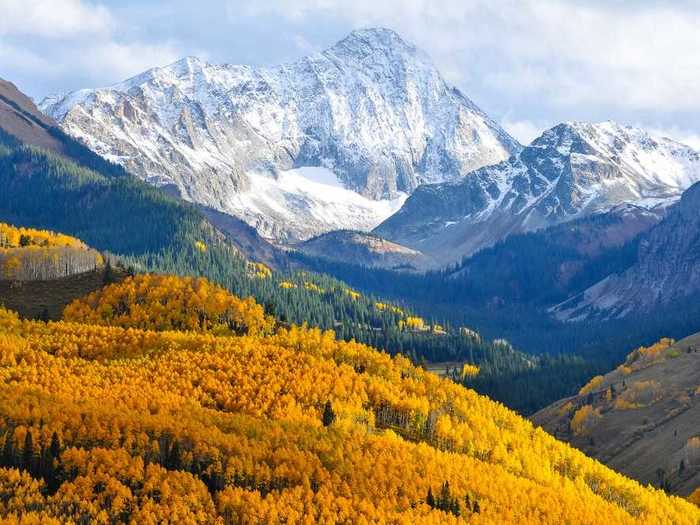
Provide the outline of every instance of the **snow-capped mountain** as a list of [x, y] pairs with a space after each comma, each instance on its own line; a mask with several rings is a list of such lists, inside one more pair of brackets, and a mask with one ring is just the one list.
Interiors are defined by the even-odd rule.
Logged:
[[608, 122], [595, 124], [587, 123], [565, 123], [548, 130], [518, 154], [506, 161], [476, 170], [458, 181], [419, 187], [409, 198], [399, 211], [375, 229], [375, 233], [438, 258], [443, 262], [451, 262], [492, 244], [512, 233], [535, 230], [599, 212], [603, 212], [624, 203], [649, 208], [668, 205], [676, 201], [685, 189], [700, 179], [700, 154], [692, 148], [665, 138], [654, 138], [645, 131]]
[[[455, 88], [446, 83], [428, 57], [389, 29], [357, 30], [327, 50], [286, 65], [263, 68], [235, 65], [214, 65], [190, 56], [166, 67], [155, 68], [109, 88], [84, 90], [43, 100], [40, 108], [60, 122], [65, 131], [85, 142], [90, 148], [152, 183], [175, 188], [182, 197], [239, 216], [267, 236], [282, 240], [303, 239], [337, 227], [367, 229], [375, 226], [398, 208], [404, 198], [421, 184], [455, 180], [476, 168], [502, 161], [520, 150], [520, 145]], [[306, 178], [304, 172], [288, 172], [303, 167], [324, 167], [329, 184]]]

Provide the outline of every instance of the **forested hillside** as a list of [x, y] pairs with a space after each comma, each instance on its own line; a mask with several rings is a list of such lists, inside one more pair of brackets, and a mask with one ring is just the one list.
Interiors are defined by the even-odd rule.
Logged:
[[102, 255], [98, 252], [89, 248], [85, 243], [73, 237], [44, 230], [37, 230], [26, 228], [17, 228], [0, 222], [0, 280], [25, 281], [47, 280], [56, 279], [94, 270], [101, 267], [104, 263]]
[[[36, 227], [58, 229], [80, 237], [91, 245], [116, 255], [124, 265], [139, 270], [158, 270], [184, 275], [206, 276], [242, 297], [253, 296], [282, 321], [336, 330], [340, 338], [357, 340], [394, 353], [402, 352], [416, 363], [428, 361], [462, 361], [484, 365], [484, 377], [498, 378], [515, 370], [531, 370], [536, 361], [506, 345], [495, 345], [459, 325], [446, 325], [438, 318], [420, 318], [395, 302], [391, 304], [373, 295], [360, 294], [342, 282], [324, 275], [298, 270], [276, 271], [264, 265], [249, 262], [229, 242], [229, 237], [218, 231], [192, 207], [174, 199], [129, 176], [115, 178], [103, 176], [56, 155], [32, 148], [17, 147], [0, 158], [0, 182], [6, 182], [14, 198], [0, 202], [0, 218]], [[534, 402], [506, 389], [500, 389], [498, 398], [528, 412], [570, 393], [568, 384], [566, 390], [557, 389]], [[580, 372], [579, 383], [584, 382], [593, 371]], [[70, 288], [84, 290], [83, 282]], [[7, 293], [16, 296], [9, 287]]]
[[[164, 520], [193, 523], [338, 523], [345, 522], [444, 523], [599, 523], [602, 515], [615, 524], [698, 524], [700, 508], [623, 477], [541, 431], [500, 404], [412, 365], [404, 356], [391, 357], [359, 343], [338, 341], [331, 332], [294, 326], [270, 328], [262, 308], [250, 305], [203, 281], [139, 275], [71, 305], [65, 312], [70, 322], [21, 321], [10, 312], [0, 309], [0, 514], [7, 523], [45, 522], [154, 523]], [[172, 330], [180, 327], [195, 328], [186, 332]], [[135, 326], [158, 327], [157, 332]]]

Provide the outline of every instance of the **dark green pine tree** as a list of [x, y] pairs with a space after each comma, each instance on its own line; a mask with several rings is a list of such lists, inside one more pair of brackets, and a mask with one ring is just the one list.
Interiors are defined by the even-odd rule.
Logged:
[[426, 499], [426, 504], [432, 508], [436, 508], [436, 502], [434, 496], [432, 492], [432, 488], [429, 487]]
[[167, 463], [166, 468], [173, 470], [178, 470], [182, 468], [182, 462], [180, 448], [178, 440], [175, 440], [172, 445], [169, 451], [167, 459]]
[[451, 495], [450, 491], [449, 482], [445, 481], [442, 486], [438, 499], [437, 503], [439, 508], [445, 511], [449, 511], [451, 502]]
[[6, 467], [12, 467], [16, 466], [15, 459], [15, 448], [14, 429], [10, 428], [5, 435], [5, 439], [2, 454], [2, 465]]
[[53, 459], [58, 459], [60, 455], [61, 450], [61, 446], [59, 438], [56, 432], [53, 432], [51, 439], [50, 445], [49, 449], [50, 455]]
[[25, 436], [23, 453], [22, 460], [22, 467], [23, 469], [31, 472], [33, 468], [34, 458], [34, 450], [32, 433], [28, 430]]
[[336, 417], [335, 413], [333, 410], [330, 400], [328, 400], [325, 404], [322, 419], [324, 426], [329, 426], [335, 421]]
[[114, 272], [109, 259], [108, 258], [104, 268], [103, 279], [103, 284], [108, 285], [114, 283], [115, 279]]

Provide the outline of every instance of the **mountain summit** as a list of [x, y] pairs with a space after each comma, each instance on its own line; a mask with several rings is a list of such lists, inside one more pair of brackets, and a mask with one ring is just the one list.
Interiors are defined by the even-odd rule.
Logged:
[[600, 212], [606, 212], [622, 204], [648, 208], [667, 205], [679, 199], [683, 191], [700, 179], [700, 154], [691, 148], [666, 138], [656, 138], [644, 131], [610, 122], [595, 123], [567, 122], [549, 129], [518, 154], [501, 163], [479, 169], [455, 182], [422, 186], [407, 200], [402, 209], [374, 230], [386, 238], [440, 258], [447, 263], [493, 244], [510, 234], [538, 229]]
[[[243, 218], [266, 236], [280, 240], [297, 240], [337, 228], [370, 229], [393, 213], [419, 184], [455, 180], [474, 169], [504, 160], [521, 149], [517, 142], [456, 89], [448, 85], [426, 55], [388, 29], [366, 29], [355, 31], [329, 49], [285, 65], [263, 68], [235, 65], [214, 65], [190, 56], [163, 68], [154, 68], [110, 88], [84, 90], [43, 100], [41, 108], [60, 122], [66, 132], [84, 141], [90, 148], [156, 185], [167, 185], [187, 199]], [[311, 174], [303, 168], [317, 168]]]

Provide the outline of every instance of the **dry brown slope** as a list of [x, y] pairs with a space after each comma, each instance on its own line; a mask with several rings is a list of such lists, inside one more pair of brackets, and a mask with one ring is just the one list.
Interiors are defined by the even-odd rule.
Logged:
[[0, 129], [13, 136], [23, 143], [51, 150], [60, 153], [64, 153], [64, 146], [48, 130], [52, 128], [57, 128], [57, 124], [51, 119], [40, 112], [30, 98], [19, 91], [14, 84], [0, 78]]
[[[700, 334], [695, 334], [664, 348], [653, 358], [638, 357], [604, 376], [590, 392], [563, 399], [531, 416], [532, 421], [560, 439], [566, 441], [616, 470], [642, 482], [663, 485], [672, 492], [686, 496], [700, 486], [700, 446], [696, 449], [689, 443], [692, 438], [700, 435]], [[572, 421], [576, 413], [588, 404], [596, 415], [589, 417], [579, 432], [572, 430]]]
[[307, 255], [335, 261], [355, 264], [363, 266], [413, 271], [421, 271], [435, 265], [435, 261], [421, 252], [390, 241], [372, 233], [349, 230], [337, 230], [322, 234], [294, 246], [294, 248]]

